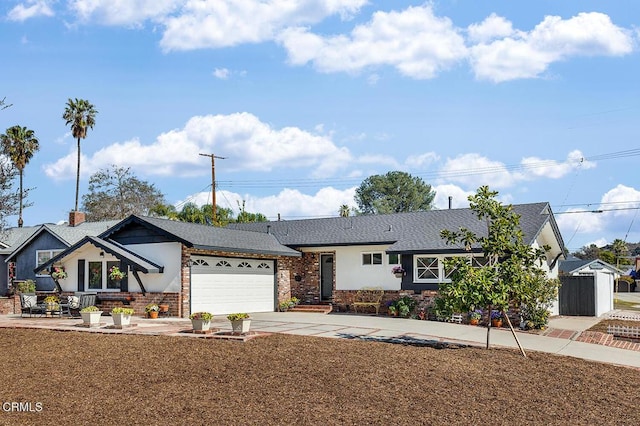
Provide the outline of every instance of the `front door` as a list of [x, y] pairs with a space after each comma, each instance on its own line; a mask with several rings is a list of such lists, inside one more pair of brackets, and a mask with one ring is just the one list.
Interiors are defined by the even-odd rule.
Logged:
[[320, 276], [321, 298], [323, 301], [332, 299], [333, 285], [333, 268], [334, 258], [332, 254], [321, 254]]

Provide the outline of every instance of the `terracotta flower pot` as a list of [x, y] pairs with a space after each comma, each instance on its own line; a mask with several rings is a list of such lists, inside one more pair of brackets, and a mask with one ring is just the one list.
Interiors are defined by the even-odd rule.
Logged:
[[479, 323], [479, 319], [473, 318], [469, 320], [470, 325], [478, 325]]
[[492, 319], [492, 327], [502, 327], [502, 319]]
[[148, 314], [149, 318], [154, 319], [158, 318], [158, 316], [159, 312], [155, 311], [152, 311], [148, 312]]

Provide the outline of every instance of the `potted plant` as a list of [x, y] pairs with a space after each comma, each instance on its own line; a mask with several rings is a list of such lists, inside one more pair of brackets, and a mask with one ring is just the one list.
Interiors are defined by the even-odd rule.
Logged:
[[500, 311], [495, 310], [491, 312], [491, 323], [492, 327], [501, 327], [502, 325], [503, 320], [503, 316], [501, 311]]
[[28, 294], [35, 293], [36, 291], [36, 284], [34, 280], [30, 280], [20, 281], [16, 283], [17, 290], [19, 293]]
[[52, 295], [45, 297], [44, 302], [47, 311], [51, 312], [59, 310], [59, 304], [60, 300], [57, 296], [53, 295]]
[[51, 273], [51, 277], [56, 280], [66, 279], [68, 276], [63, 266], [58, 266], [60, 267], [54, 267], [52, 272]]
[[99, 308], [93, 305], [84, 308], [80, 310], [80, 313], [84, 324], [90, 326], [94, 326], [99, 324], [101, 315], [102, 315], [103, 311], [99, 310]]
[[153, 303], [149, 303], [151, 304], [146, 305], [145, 310], [146, 313], [149, 318], [153, 319], [158, 318], [159, 308], [158, 304]]
[[243, 334], [249, 332], [250, 326], [250, 320], [251, 322], [250, 316], [246, 313], [232, 313], [227, 316], [227, 319], [231, 322], [232, 326], [232, 332], [235, 334]]
[[398, 265], [392, 268], [392, 273], [398, 278], [400, 278], [404, 276], [406, 272], [402, 266]]
[[197, 313], [192, 313], [189, 317], [192, 323], [192, 327], [194, 331], [207, 331], [210, 329], [211, 321], [213, 317], [212, 313], [206, 312], [195, 312]]
[[131, 316], [135, 313], [133, 308], [119, 307], [115, 307], [111, 310], [111, 314], [113, 319], [114, 325], [119, 326], [126, 326], [130, 325]]
[[398, 309], [396, 303], [396, 301], [389, 301], [388, 303], [387, 301], [387, 306], [388, 312], [390, 316], [397, 316], [398, 314]]
[[468, 316], [469, 322], [472, 325], [478, 325], [483, 313], [481, 309], [476, 309], [476, 310], [469, 312]]
[[122, 272], [116, 264], [109, 269], [109, 278], [116, 283], [118, 283], [124, 278], [125, 274], [123, 271]]
[[295, 297], [292, 297], [288, 299], [279, 303], [279, 310], [283, 312], [293, 308], [299, 304], [299, 299]]

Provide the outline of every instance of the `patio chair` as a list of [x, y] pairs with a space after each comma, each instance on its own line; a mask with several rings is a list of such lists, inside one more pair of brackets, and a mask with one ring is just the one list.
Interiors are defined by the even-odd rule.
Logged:
[[80, 315], [79, 313], [81, 309], [86, 308], [84, 307], [95, 305], [96, 301], [97, 295], [96, 293], [78, 293], [75, 297], [79, 298], [76, 305], [75, 301], [69, 300], [69, 307], [70, 315], [75, 317], [79, 317]]
[[41, 316], [46, 314], [46, 310], [45, 306], [37, 304], [37, 298], [36, 294], [32, 293], [20, 293], [21, 311], [21, 317], [24, 317], [24, 314], [29, 314], [29, 317], [33, 317], [35, 315], [39, 315]]

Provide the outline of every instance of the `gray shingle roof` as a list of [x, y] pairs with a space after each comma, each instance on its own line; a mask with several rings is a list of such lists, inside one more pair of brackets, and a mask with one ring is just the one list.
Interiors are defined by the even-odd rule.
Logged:
[[[228, 228], [246, 230], [262, 233], [270, 233], [276, 237], [279, 242], [290, 247], [350, 245], [379, 244], [390, 243], [389, 252], [439, 252], [457, 249], [441, 239], [440, 233], [442, 229], [457, 230], [461, 227], [466, 227], [478, 235], [486, 235], [486, 224], [478, 219], [469, 208], [379, 215], [374, 215], [268, 222], [229, 224]], [[545, 224], [552, 218], [548, 203], [533, 203], [529, 204], [514, 205], [514, 209], [521, 217], [520, 224], [525, 236], [525, 242], [532, 243]], [[561, 245], [563, 244], [554, 219], [552, 224]]]
[[595, 266], [593, 269], [600, 269], [604, 268], [616, 273], [623, 275], [625, 273], [623, 271], [610, 264], [599, 259], [591, 260], [584, 260], [577, 258], [571, 257], [573, 258], [559, 262], [559, 271], [563, 273], [569, 274], [577, 272], [587, 267]]
[[12, 254], [8, 257], [13, 257], [37, 235], [43, 232], [48, 232], [55, 236], [68, 246], [71, 246], [86, 236], [96, 236], [103, 232], [117, 223], [118, 221], [113, 221], [89, 222], [84, 222], [73, 227], [65, 223], [60, 225], [50, 224], [19, 228], [11, 228], [6, 231], [6, 238], [2, 240], [9, 246], [0, 252], [6, 254]]
[[274, 236], [263, 233], [235, 230], [204, 225], [150, 217], [131, 216], [107, 232], [99, 236], [106, 238], [133, 222], [150, 225], [180, 241], [195, 248], [210, 250], [232, 251], [246, 253], [268, 254], [290, 256], [300, 256], [300, 253], [281, 244]]

